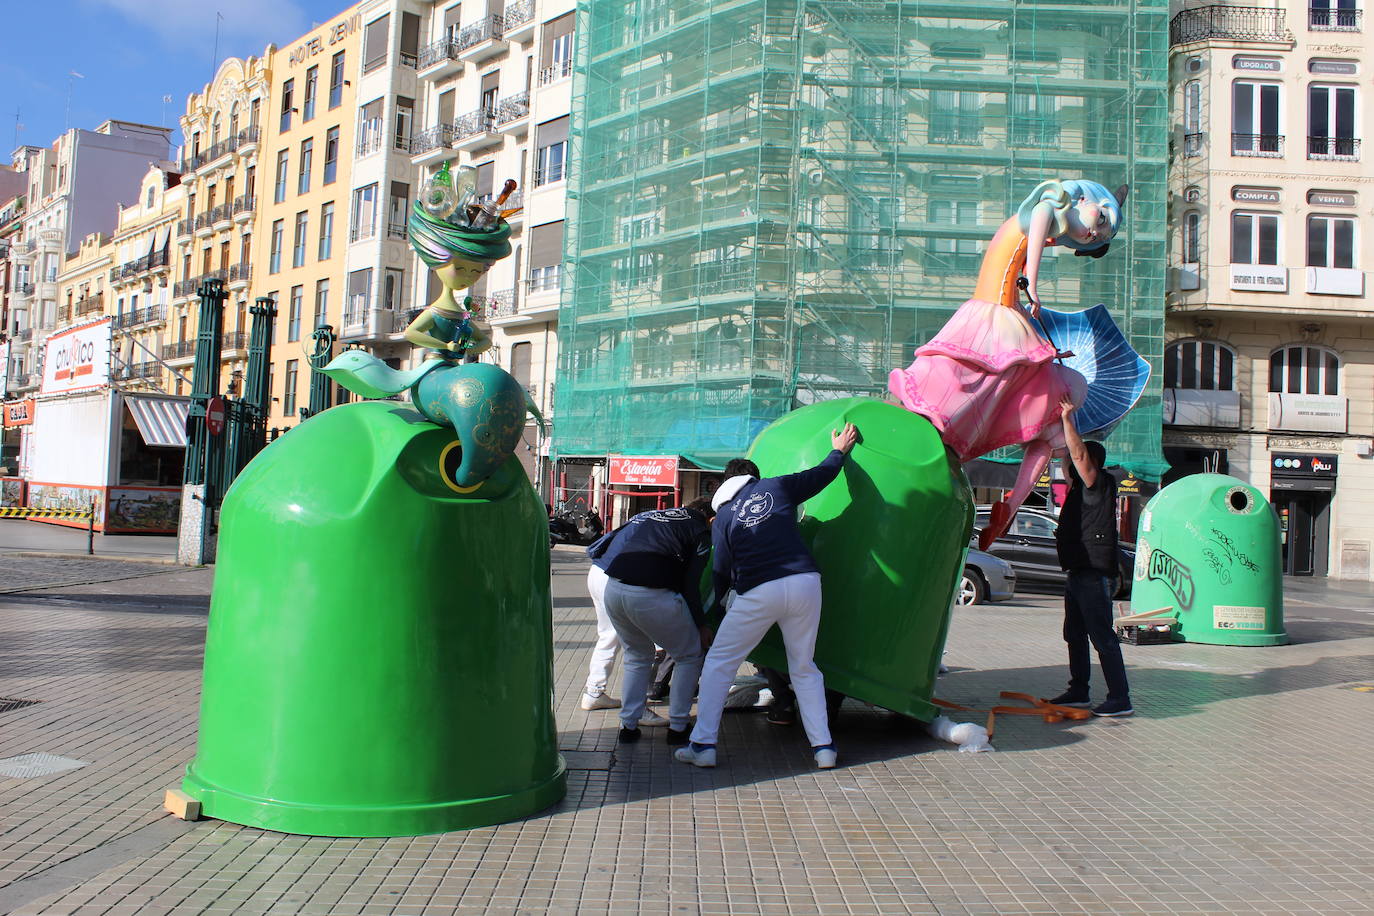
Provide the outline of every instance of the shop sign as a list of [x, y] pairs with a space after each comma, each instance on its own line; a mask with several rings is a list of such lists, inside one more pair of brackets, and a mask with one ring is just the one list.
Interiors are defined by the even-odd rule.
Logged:
[[1328, 454], [1284, 453], [1275, 452], [1271, 454], [1272, 476], [1334, 479], [1337, 475], [1338, 456]]
[[1281, 72], [1281, 59], [1272, 57], [1257, 57], [1237, 55], [1233, 57], [1233, 66], [1236, 70], [1250, 72]]
[[112, 319], [107, 319], [55, 333], [47, 337], [42, 384], [39, 393], [46, 395], [67, 393], [105, 387], [109, 382], [109, 367], [111, 352]]
[[3, 426], [7, 428], [29, 425], [33, 423], [35, 407], [35, 401], [32, 397], [24, 400], [5, 403], [4, 408]]
[[1347, 429], [1348, 398], [1336, 395], [1312, 395], [1276, 392], [1269, 392], [1268, 429], [1309, 432], [1346, 433]]
[[1235, 290], [1272, 292], [1287, 292], [1287, 271], [1285, 267], [1270, 265], [1230, 264], [1230, 289]]
[[610, 456], [608, 460], [608, 484], [613, 485], [649, 485], [676, 486], [679, 460], [677, 456]]
[[327, 46], [331, 47], [358, 31], [362, 14], [356, 13], [351, 16], [329, 26], [320, 33], [304, 40], [289, 52], [288, 63], [293, 67], [323, 52]]
[[1308, 64], [1309, 73], [1318, 74], [1343, 75], [1357, 75], [1359, 66], [1353, 61], [1318, 59], [1311, 59]]
[[1237, 202], [1250, 203], [1277, 204], [1281, 202], [1280, 191], [1277, 189], [1234, 186], [1232, 190], [1232, 199]]
[[1348, 193], [1312, 190], [1307, 193], [1307, 201], [1309, 205], [1325, 207], [1356, 207], [1356, 194]]

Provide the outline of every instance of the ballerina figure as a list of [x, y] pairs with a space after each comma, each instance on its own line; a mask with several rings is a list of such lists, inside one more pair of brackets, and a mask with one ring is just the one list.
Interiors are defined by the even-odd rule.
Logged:
[[892, 370], [888, 387], [904, 407], [929, 418], [963, 463], [1006, 445], [1023, 444], [1025, 451], [1012, 492], [993, 507], [990, 520], [980, 534], [979, 547], [985, 550], [1006, 528], [1043, 472], [1052, 454], [1064, 454], [1060, 401], [1066, 397], [1081, 406], [1089, 392], [1083, 375], [1055, 361], [1073, 355], [1061, 352], [1035, 328], [1018, 302], [1019, 289], [1027, 291], [1031, 317], [1038, 319], [1042, 308], [1036, 286], [1044, 247], [1061, 244], [1084, 256], [1102, 257], [1120, 227], [1127, 186], [1113, 192], [1092, 180], [1043, 181], [996, 232], [982, 261], [974, 293], [932, 340], [917, 349], [915, 361], [906, 369]]

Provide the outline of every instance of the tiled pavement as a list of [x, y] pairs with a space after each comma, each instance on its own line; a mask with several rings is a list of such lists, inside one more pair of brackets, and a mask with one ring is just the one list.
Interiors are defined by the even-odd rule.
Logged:
[[[569, 798], [546, 813], [498, 827], [421, 838], [344, 840], [287, 836], [213, 821], [185, 824], [160, 813], [160, 799], [194, 751], [200, 655], [210, 570], [159, 570], [132, 564], [0, 558], [0, 696], [41, 701], [0, 714], [0, 758], [43, 751], [87, 762], [86, 766], [48, 777], [0, 780], [0, 913], [271, 913], [368, 914], [602, 912], [759, 913], [1374, 913], [1374, 694], [1348, 688], [1374, 681], [1374, 594], [1366, 587], [1300, 583], [1289, 596], [1291, 646], [1266, 650], [1185, 645], [1126, 648], [1138, 714], [1134, 719], [1048, 726], [1034, 719], [999, 720], [995, 754], [961, 754], [884, 713], [847, 703], [836, 726], [843, 767], [823, 774], [812, 769], [800, 729], [777, 729], [748, 712], [727, 716], [720, 768], [707, 772], [672, 762], [661, 739], [617, 749], [614, 712], [584, 713], [575, 705], [594, 631], [577, 553], [554, 554], [555, 631], [560, 739], [570, 763]], [[987, 705], [1004, 688], [1047, 695], [1061, 688], [1065, 671], [1052, 595], [960, 612], [953, 628], [941, 696], [967, 705]], [[56, 582], [79, 582], [42, 590], [9, 590]]]

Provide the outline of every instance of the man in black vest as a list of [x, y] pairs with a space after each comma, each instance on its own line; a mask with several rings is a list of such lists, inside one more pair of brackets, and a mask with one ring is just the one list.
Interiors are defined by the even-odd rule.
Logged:
[[1073, 419], [1075, 405], [1067, 397], [1061, 402], [1063, 427], [1069, 454], [1064, 463], [1071, 485], [1060, 515], [1056, 536], [1060, 564], [1067, 574], [1063, 636], [1068, 647], [1070, 674], [1068, 690], [1051, 701], [1059, 705], [1089, 707], [1090, 642], [1096, 650], [1108, 692], [1105, 701], [1092, 709], [1095, 715], [1113, 717], [1133, 715], [1129, 688], [1119, 642], [1113, 627], [1112, 596], [1115, 592], [1118, 552], [1115, 480], [1105, 470], [1106, 448], [1099, 442], [1083, 442]]

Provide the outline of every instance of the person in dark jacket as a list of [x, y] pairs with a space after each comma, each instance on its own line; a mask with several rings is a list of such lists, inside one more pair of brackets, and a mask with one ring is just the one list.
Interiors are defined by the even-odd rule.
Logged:
[[718, 513], [712, 529], [714, 596], [727, 610], [707, 656], [700, 683], [697, 720], [689, 746], [676, 751], [676, 759], [704, 767], [715, 766], [717, 736], [726, 696], [742, 661], [776, 622], [785, 643], [789, 670], [804, 726], [819, 768], [835, 767], [837, 755], [829, 733], [823, 677], [813, 658], [821, 607], [821, 580], [816, 562], [800, 537], [797, 509], [836, 479], [859, 434], [852, 423], [831, 434], [832, 452], [816, 467], [790, 475], [760, 479], [758, 467], [746, 459], [735, 459], [725, 466], [726, 479], [712, 499]]
[[588, 549], [595, 566], [606, 574], [603, 598], [605, 610], [624, 650], [623, 701], [619, 741], [628, 742], [638, 740], [643, 722], [656, 646], [662, 646], [674, 659], [676, 666], [670, 690], [668, 744], [686, 744], [690, 713], [709, 636], [702, 604], [701, 583], [711, 545], [711, 520], [715, 514], [707, 497], [682, 507], [641, 513]]
[[1128, 716], [1133, 713], [1127, 677], [1118, 638], [1114, 630], [1111, 598], [1116, 587], [1118, 545], [1116, 508], [1117, 490], [1115, 481], [1105, 469], [1106, 450], [1100, 442], [1083, 442], [1073, 419], [1074, 405], [1067, 397], [1061, 403], [1064, 434], [1069, 453], [1064, 462], [1071, 485], [1060, 513], [1056, 536], [1060, 565], [1067, 572], [1063, 637], [1068, 646], [1070, 677], [1067, 691], [1052, 700], [1056, 704], [1079, 707], [1090, 706], [1089, 680], [1091, 667], [1089, 643], [1095, 648], [1107, 687], [1106, 701], [1093, 708], [1094, 715], [1113, 717]]

